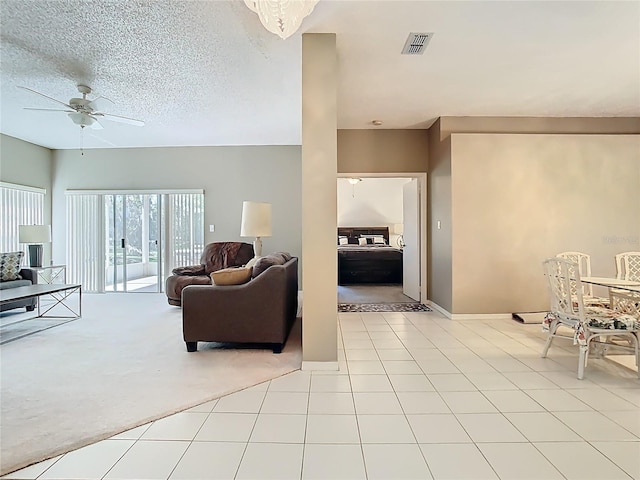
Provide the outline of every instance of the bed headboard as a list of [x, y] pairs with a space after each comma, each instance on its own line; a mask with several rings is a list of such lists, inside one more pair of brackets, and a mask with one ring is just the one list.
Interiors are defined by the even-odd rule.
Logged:
[[338, 227], [338, 236], [344, 236], [348, 237], [350, 243], [358, 243], [358, 238], [362, 235], [382, 235], [385, 239], [387, 244], [389, 244], [389, 227], [388, 226], [384, 227]]

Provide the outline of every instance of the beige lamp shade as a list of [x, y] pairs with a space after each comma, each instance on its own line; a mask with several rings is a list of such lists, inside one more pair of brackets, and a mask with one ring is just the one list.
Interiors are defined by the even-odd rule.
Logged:
[[19, 225], [19, 243], [35, 244], [39, 244], [51, 242], [51, 225]]
[[256, 237], [254, 241], [254, 253], [256, 257], [260, 257], [262, 253], [262, 244], [261, 237], [268, 237], [272, 235], [271, 224], [271, 203], [244, 201], [243, 204], [241, 228], [241, 236], [246, 237]]
[[244, 237], [268, 237], [272, 235], [271, 222], [271, 204], [258, 202], [244, 201], [243, 204], [241, 230], [240, 235]]
[[394, 224], [393, 230], [395, 234], [402, 235], [403, 233], [403, 224]]

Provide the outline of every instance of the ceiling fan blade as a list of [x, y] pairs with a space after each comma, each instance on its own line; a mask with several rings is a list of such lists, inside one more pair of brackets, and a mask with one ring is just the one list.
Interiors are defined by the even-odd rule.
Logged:
[[25, 110], [38, 111], [42, 111], [59, 112], [72, 113], [75, 111], [71, 110], [58, 109], [38, 108], [24, 107]]
[[92, 115], [95, 116], [99, 116], [103, 117], [107, 120], [137, 126], [144, 126], [144, 121], [139, 120], [112, 114], [109, 114], [101, 112], [93, 112]]
[[106, 144], [112, 147], [117, 147], [119, 146], [97, 135], [87, 132], [88, 136], [89, 136]]
[[41, 93], [29, 88], [21, 86], [18, 86], [18, 88], [25, 90], [53, 101], [66, 107], [71, 109], [73, 108], [69, 105], [61, 101], [54, 98]]
[[108, 98], [103, 96], [99, 96], [88, 103], [88, 106], [95, 111], [99, 111], [114, 105], [114, 102]]
[[100, 122], [96, 119], [94, 117], [94, 121], [89, 127], [94, 130], [100, 130], [104, 128]]

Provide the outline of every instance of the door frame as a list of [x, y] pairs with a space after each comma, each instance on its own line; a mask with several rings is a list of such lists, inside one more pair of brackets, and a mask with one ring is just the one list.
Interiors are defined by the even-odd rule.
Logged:
[[[64, 191], [65, 197], [75, 195], [97, 197], [98, 204], [94, 219], [89, 225], [97, 237], [95, 246], [96, 250], [96, 256], [100, 259], [93, 275], [97, 275], [96, 280], [96, 290], [90, 290], [91, 293], [106, 293], [105, 283], [106, 277], [106, 265], [104, 260], [107, 254], [105, 241], [107, 233], [105, 229], [106, 225], [105, 210], [105, 195], [135, 194], [146, 195], [160, 195], [163, 209], [169, 204], [166, 200], [168, 194], [205, 194], [204, 189], [165, 189], [159, 188], [157, 189], [69, 189]], [[163, 262], [159, 267], [159, 281], [160, 291], [164, 291], [164, 284], [163, 277], [174, 267], [170, 266], [171, 259], [167, 257], [171, 247], [171, 241], [169, 233], [169, 223], [164, 216], [160, 221], [162, 226], [159, 241], [159, 254], [164, 256]], [[65, 256], [67, 264], [69, 264], [69, 239], [67, 235]], [[65, 199], [65, 208], [68, 216], [69, 201]], [[69, 222], [67, 218], [65, 224], [67, 229]], [[204, 212], [202, 217], [206, 218]], [[165, 275], [160, 274], [164, 271]]]
[[336, 180], [339, 178], [351, 178], [355, 177], [362, 178], [409, 178], [418, 180], [419, 188], [418, 193], [419, 197], [420, 239], [420, 303], [425, 304], [428, 300], [427, 293], [428, 289], [427, 264], [427, 251], [428, 247], [427, 242], [427, 172], [401, 172], [365, 173], [351, 172], [349, 173], [341, 172], [337, 173]]

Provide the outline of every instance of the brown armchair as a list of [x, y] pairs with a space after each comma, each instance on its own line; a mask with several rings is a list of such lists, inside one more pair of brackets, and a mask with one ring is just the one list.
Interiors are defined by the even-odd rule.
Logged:
[[210, 273], [225, 268], [244, 265], [254, 257], [253, 245], [242, 242], [214, 242], [205, 246], [200, 261], [200, 265], [173, 268], [173, 274], [166, 279], [165, 291], [170, 305], [181, 306], [181, 296], [183, 288], [189, 285], [211, 285]]

